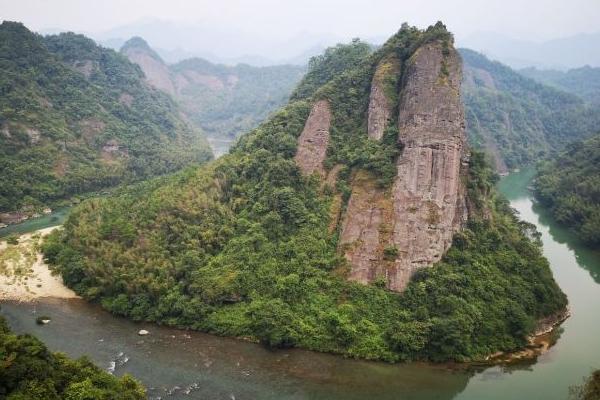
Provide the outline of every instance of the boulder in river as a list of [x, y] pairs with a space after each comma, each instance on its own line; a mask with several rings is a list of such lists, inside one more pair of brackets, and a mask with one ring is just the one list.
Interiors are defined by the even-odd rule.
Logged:
[[142, 336], [145, 336], [149, 334], [149, 331], [143, 329], [139, 331], [138, 334], [138, 335]]

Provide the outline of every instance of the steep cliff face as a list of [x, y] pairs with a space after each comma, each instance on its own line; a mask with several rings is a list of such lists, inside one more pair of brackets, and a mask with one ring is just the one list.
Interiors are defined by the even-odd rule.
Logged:
[[387, 278], [387, 266], [384, 257], [385, 245], [390, 239], [393, 210], [392, 200], [388, 193], [376, 186], [373, 176], [360, 170], [353, 179], [351, 196], [349, 200], [342, 224], [343, 228], [340, 237], [340, 242], [346, 258], [351, 266], [348, 279], [364, 283], [372, 282], [381, 277]]
[[[389, 360], [474, 360], [493, 352], [526, 344], [527, 329], [539, 318], [553, 314], [566, 304], [538, 247], [528, 238], [532, 233], [496, 200], [493, 172], [479, 152], [472, 152], [467, 171], [462, 109], [459, 97], [460, 60], [451, 46], [452, 37], [441, 22], [424, 30], [405, 25], [380, 48], [361, 57], [365, 46], [358, 41], [336, 47], [311, 62], [310, 71], [291, 102], [256, 129], [241, 137], [229, 154], [201, 168], [189, 170], [138, 190], [83, 202], [46, 246], [46, 257], [78, 292], [121, 315], [228, 335], [248, 337], [272, 346], [298, 347], [345, 354], [350, 357]], [[384, 80], [373, 79], [383, 61], [395, 57], [398, 61], [398, 73], [384, 74]], [[368, 114], [385, 124], [381, 140], [368, 136]], [[464, 193], [468, 183], [469, 224], [456, 235], [456, 248], [446, 251], [465, 216]], [[385, 101], [370, 107], [372, 95], [385, 94]], [[419, 275], [407, 285], [409, 277], [421, 267]], [[144, 281], [147, 285], [125, 285], [130, 281]], [[111, 148], [120, 151], [120, 141]]]
[[310, 175], [316, 172], [321, 176], [325, 175], [323, 164], [326, 154], [329, 141], [329, 132], [331, 121], [331, 112], [329, 104], [326, 100], [320, 100], [314, 104], [312, 108], [303, 130], [298, 140], [298, 145], [295, 160], [301, 171], [306, 175]]
[[389, 57], [383, 59], [377, 66], [375, 73], [372, 80], [369, 103], [368, 122], [368, 136], [379, 141], [383, 136], [384, 132], [389, 123], [392, 116], [394, 104], [393, 94], [396, 88], [397, 79], [400, 75], [400, 63], [396, 57]]
[[[405, 64], [399, 103], [398, 125], [399, 129], [398, 140], [403, 149], [397, 161], [397, 174], [392, 189], [386, 193], [368, 185], [360, 175], [353, 182], [353, 188], [342, 226], [340, 245], [351, 266], [350, 279], [366, 283], [382, 278], [391, 290], [402, 291], [416, 270], [429, 266], [439, 260], [451, 244], [453, 235], [466, 219], [465, 190], [461, 178], [461, 168], [466, 162], [464, 114], [460, 98], [461, 62], [458, 53], [439, 41], [420, 47]], [[380, 106], [372, 107], [379, 88], [372, 86], [368, 120], [387, 120], [385, 102], [375, 102]], [[381, 138], [382, 125], [373, 124], [377, 129], [369, 130], [369, 137]]]
[[404, 148], [398, 163], [398, 175], [393, 189], [394, 223], [392, 243], [398, 248], [398, 257], [389, 278], [390, 289], [399, 290], [405, 288], [413, 272], [438, 261], [451, 244], [452, 237], [466, 218], [466, 211], [463, 184], [460, 179], [461, 163], [466, 162], [464, 114], [460, 98], [461, 62], [458, 53], [452, 50], [445, 51], [440, 44], [429, 44], [418, 50], [408, 63], [405, 86], [401, 95], [399, 121], [399, 139]]

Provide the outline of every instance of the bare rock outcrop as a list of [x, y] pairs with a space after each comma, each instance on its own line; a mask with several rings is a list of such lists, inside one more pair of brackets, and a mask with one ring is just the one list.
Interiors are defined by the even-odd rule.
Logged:
[[372, 282], [380, 276], [387, 277], [387, 271], [383, 256], [385, 243], [389, 240], [391, 231], [390, 222], [393, 216], [393, 207], [390, 195], [376, 186], [375, 179], [369, 174], [363, 171], [358, 171], [352, 182], [352, 191], [342, 223], [340, 239], [340, 244], [345, 256], [351, 267], [348, 279], [364, 283]]
[[81, 60], [74, 62], [72, 66], [74, 70], [82, 74], [88, 79], [92, 74], [95, 68], [95, 63], [91, 60]]
[[95, 137], [104, 132], [106, 125], [102, 120], [95, 118], [87, 118], [79, 121], [79, 127], [84, 139], [88, 142], [91, 143]]
[[170, 74], [168, 67], [160, 60], [155, 58], [144, 49], [133, 48], [129, 48], [124, 52], [128, 59], [132, 62], [139, 65], [146, 77], [147, 82], [156, 88], [162, 90], [171, 95], [176, 93]]
[[323, 167], [323, 162], [325, 158], [329, 141], [329, 133], [332, 116], [328, 100], [320, 100], [315, 103], [312, 108], [303, 130], [298, 140], [297, 152], [295, 156], [295, 160], [302, 173], [306, 175], [317, 173], [323, 177], [325, 176], [325, 171]]
[[39, 143], [41, 136], [41, 132], [36, 129], [29, 127], [23, 127], [24, 131], [27, 135], [31, 144], [35, 144]]
[[398, 171], [393, 190], [394, 220], [392, 243], [399, 250], [393, 271], [389, 277], [389, 287], [393, 290], [404, 290], [413, 272], [440, 260], [445, 251], [450, 247], [454, 233], [459, 229], [467, 217], [461, 173], [461, 164], [465, 161], [466, 147], [464, 113], [460, 97], [461, 69], [460, 55], [453, 49], [448, 49], [446, 56], [441, 43], [424, 45], [412, 56], [407, 65], [405, 88], [401, 94], [399, 120], [399, 140], [403, 145], [403, 151], [397, 162]]
[[386, 85], [390, 85], [390, 81], [394, 82], [394, 77], [399, 75], [400, 71], [400, 64], [396, 57], [389, 57], [381, 60], [377, 66], [372, 81], [369, 101], [368, 122], [368, 136], [377, 140], [381, 140], [392, 115], [394, 105], [386, 94]]
[[466, 172], [467, 159], [464, 114], [460, 97], [461, 63], [458, 53], [453, 49], [444, 49], [442, 42], [422, 45], [404, 65], [403, 87], [400, 94], [398, 123], [399, 129], [398, 141], [404, 149], [397, 161], [397, 175], [392, 188], [386, 193], [359, 175], [353, 182], [352, 192], [342, 226], [340, 246], [351, 267], [349, 278], [364, 283], [383, 278], [390, 290], [403, 291], [414, 272], [438, 261], [451, 244], [453, 235], [467, 219], [464, 185], [460, 175]]

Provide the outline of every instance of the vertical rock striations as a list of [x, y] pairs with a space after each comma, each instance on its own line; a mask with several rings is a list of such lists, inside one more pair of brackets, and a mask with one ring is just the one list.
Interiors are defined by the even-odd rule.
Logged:
[[461, 65], [460, 57], [454, 49], [445, 48], [440, 42], [422, 46], [407, 62], [405, 84], [400, 98], [399, 127], [399, 140], [403, 145], [403, 151], [397, 162], [398, 172], [393, 188], [394, 222], [392, 242], [399, 252], [389, 277], [389, 287], [394, 290], [404, 289], [413, 273], [418, 269], [428, 266], [439, 260], [451, 244], [453, 235], [467, 218], [463, 183], [460, 178], [461, 165], [465, 157], [465, 134], [464, 113], [460, 99]]
[[371, 282], [381, 276], [387, 276], [383, 256], [383, 245], [390, 237], [390, 222], [393, 216], [392, 200], [387, 193], [376, 185], [375, 180], [371, 175], [359, 170], [352, 181], [352, 191], [342, 225], [340, 242], [346, 258], [351, 266], [348, 279], [364, 283]]
[[[377, 187], [360, 172], [355, 175], [352, 191], [341, 229], [340, 246], [351, 266], [350, 279], [366, 283], [382, 278], [391, 290], [400, 291], [404, 289], [415, 271], [438, 261], [451, 244], [453, 235], [466, 219], [465, 190], [461, 175], [466, 152], [464, 114], [460, 98], [461, 64], [458, 52], [437, 41], [422, 46], [405, 62], [402, 89], [400, 94], [398, 122], [399, 130], [398, 140], [404, 149], [397, 161], [397, 175], [392, 188], [386, 191]], [[388, 119], [386, 98], [379, 95], [383, 90], [372, 84], [369, 112], [369, 136], [380, 139]]]
[[295, 160], [302, 173], [306, 175], [310, 175], [316, 172], [323, 177], [326, 175], [323, 167], [323, 162], [325, 158], [329, 141], [329, 132], [332, 117], [328, 100], [320, 100], [314, 104], [312, 108], [303, 130], [298, 140], [298, 146]]
[[393, 100], [389, 94], [395, 92], [397, 79], [400, 73], [400, 63], [396, 57], [387, 57], [379, 62], [375, 71], [372, 81], [369, 102], [368, 121], [367, 125], [368, 131], [368, 136], [377, 140], [381, 140], [392, 115], [394, 104]]

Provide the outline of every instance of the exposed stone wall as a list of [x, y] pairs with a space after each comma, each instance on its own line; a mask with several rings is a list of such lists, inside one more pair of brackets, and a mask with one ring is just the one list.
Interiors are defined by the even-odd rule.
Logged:
[[374, 177], [363, 171], [358, 171], [352, 182], [352, 191], [342, 223], [340, 239], [340, 246], [351, 267], [349, 279], [363, 283], [371, 282], [381, 276], [386, 277], [386, 266], [383, 259], [384, 244], [389, 240], [391, 229], [390, 223], [393, 216], [393, 207], [390, 195], [376, 185]]
[[170, 73], [167, 66], [163, 63], [150, 55], [144, 50], [132, 48], [126, 51], [125, 54], [131, 62], [138, 64], [144, 73], [148, 82], [149, 83], [156, 88], [164, 91], [171, 95], [175, 95], [175, 88], [171, 79]]
[[329, 141], [329, 133], [332, 116], [328, 100], [320, 100], [314, 104], [308, 117], [303, 130], [298, 140], [297, 152], [295, 156], [295, 160], [302, 173], [306, 175], [317, 173], [323, 177], [325, 176], [325, 171], [323, 167], [323, 162], [325, 158]]
[[380, 61], [376, 68], [372, 81], [369, 103], [368, 120], [368, 136], [376, 140], [381, 140], [388, 124], [392, 116], [394, 104], [386, 94], [386, 88], [387, 80], [394, 81], [393, 76], [399, 76], [400, 72], [400, 62], [394, 57], [392, 58], [385, 58]]
[[466, 173], [466, 154], [464, 114], [460, 97], [461, 63], [458, 53], [452, 48], [445, 56], [440, 42], [422, 46], [406, 63], [402, 90], [400, 94], [398, 122], [399, 130], [398, 139], [404, 150], [397, 161], [397, 177], [389, 194], [374, 186], [374, 182], [359, 174], [353, 182], [353, 189], [343, 221], [340, 246], [351, 266], [350, 279], [365, 283], [384, 277], [390, 290], [402, 291], [416, 270], [429, 266], [438, 261], [451, 244], [453, 235], [467, 219], [464, 185], [460, 175]]
[[424, 45], [412, 56], [407, 65], [405, 83], [400, 100], [399, 125], [399, 140], [405, 147], [397, 162], [398, 172], [393, 188], [394, 220], [392, 242], [399, 252], [389, 279], [389, 287], [393, 290], [404, 290], [413, 273], [420, 268], [426, 267], [438, 261], [451, 244], [453, 235], [467, 217], [461, 177], [461, 167], [465, 154], [465, 132], [464, 113], [460, 97], [461, 69], [460, 55], [453, 49], [449, 49], [448, 55], [444, 56], [441, 43]]

